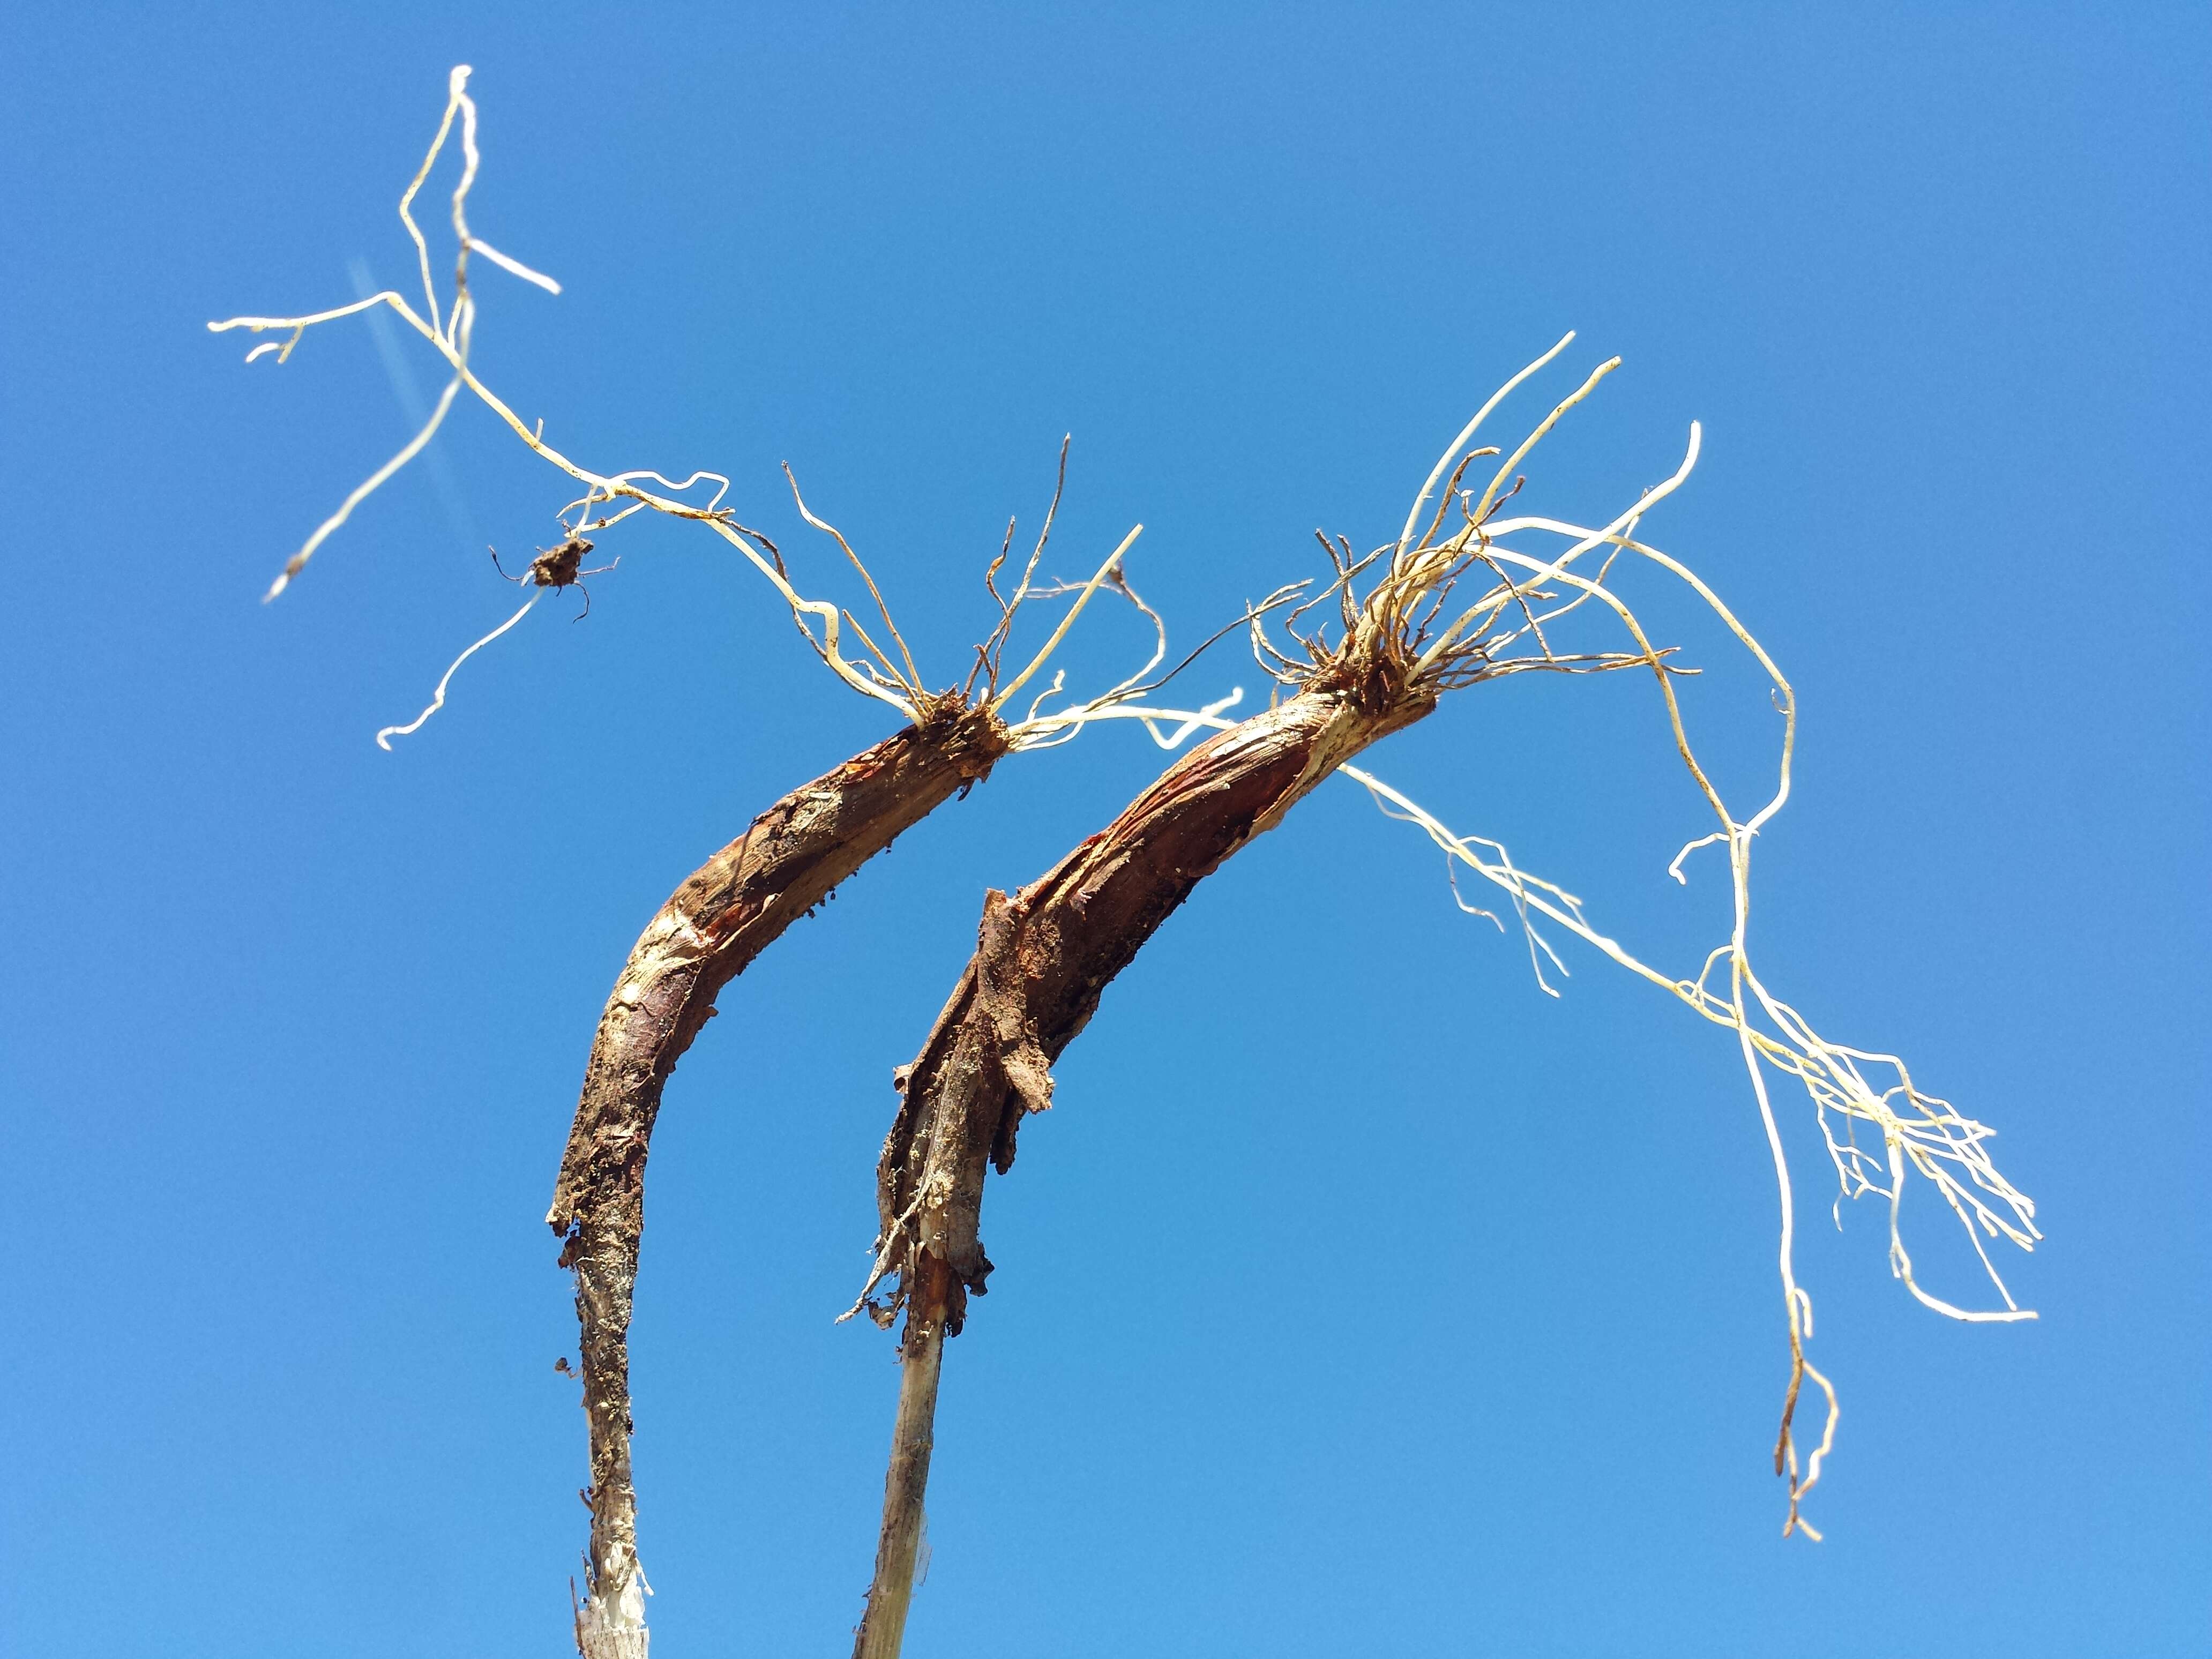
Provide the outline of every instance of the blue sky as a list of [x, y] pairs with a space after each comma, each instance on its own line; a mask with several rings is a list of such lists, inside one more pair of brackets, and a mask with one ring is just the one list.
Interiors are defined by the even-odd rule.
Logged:
[[[1784, 1373], [1774, 1207], [1758, 1122], [1725, 1035], [1583, 951], [1554, 1001], [1514, 940], [1455, 908], [1419, 837], [1333, 784], [1200, 890], [1139, 960], [1061, 1065], [1057, 1103], [987, 1208], [1000, 1264], [948, 1362], [915, 1655], [2201, 1653], [2208, 1642], [2205, 411], [2211, 23], [2201, 8], [178, 8], [15, 15], [0, 126], [0, 469], [10, 506], [0, 1105], [11, 1170], [9, 1570], [0, 1627], [11, 1652], [64, 1656], [556, 1654], [585, 1528], [567, 1283], [540, 1221], [596, 1013], [657, 902], [757, 809], [888, 729], [881, 708], [840, 691], [754, 576], [681, 526], [641, 524], [578, 626], [545, 607], [457, 678], [448, 708], [385, 755], [458, 647], [506, 614], [485, 544], [550, 545], [550, 476], [464, 407], [277, 605], [257, 596], [303, 533], [406, 432], [436, 365], [354, 323], [317, 334], [279, 369], [209, 336], [208, 319], [348, 301], [408, 277], [392, 204], [435, 120], [447, 68], [475, 64], [486, 164], [476, 227], [551, 272], [554, 298], [488, 277], [477, 363], [549, 435], [602, 465], [710, 466], [826, 591], [778, 463], [869, 556], [932, 680], [952, 679], [987, 625], [978, 575], [1010, 513], [1034, 526], [1063, 432], [1075, 438], [1057, 549], [1074, 574], [1138, 521], [1137, 582], [1193, 643], [1249, 598], [1318, 565], [1316, 526], [1364, 548], [1395, 532], [1435, 451], [1505, 374], [1579, 329], [1561, 379], [1618, 351], [1626, 363], [1530, 468], [1530, 498], [1601, 519], [1672, 469], [1693, 417], [1704, 459], [1648, 528], [1722, 590], [1792, 674], [1804, 711], [1793, 805], [1761, 841], [1755, 950], [1776, 988], [1999, 1130], [2049, 1241], [2003, 1265], [2039, 1322], [1961, 1328], [1917, 1307], [1887, 1275], [1884, 1215], [1862, 1202], [1837, 1231], [1815, 1132], [1784, 1100], [1838, 1449], [1812, 1506], [1826, 1541], [1778, 1539], [1783, 1495], [1766, 1465]], [[872, 1164], [909, 1059], [973, 941], [981, 893], [1044, 870], [1158, 769], [1133, 730], [1012, 763], [924, 824], [723, 997], [672, 1086], [657, 1142], [635, 1347], [643, 1553], [668, 1653], [838, 1650], [866, 1587], [894, 1386], [890, 1343], [841, 1326], [873, 1231]], [[1686, 970], [1725, 926], [1711, 866], [1686, 891], [1664, 865], [1702, 832], [1648, 683], [1536, 678], [1476, 688], [1372, 760], [1459, 827], [1500, 837], [1650, 959]], [[1687, 694], [1723, 783], [1757, 787], [1775, 720], [1711, 623], [1647, 584], [1659, 632], [1707, 672]], [[1926, 1200], [1910, 1241], [1931, 1285], [1979, 1299], [1975, 1265]], [[1125, 616], [1085, 625], [1078, 674], [1116, 672], [1143, 641]], [[1261, 690], [1249, 659], [1223, 647], [1187, 683]]]

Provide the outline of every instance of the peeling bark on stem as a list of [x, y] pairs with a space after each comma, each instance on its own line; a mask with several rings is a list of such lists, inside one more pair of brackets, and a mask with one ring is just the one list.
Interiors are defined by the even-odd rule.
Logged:
[[636, 1552], [626, 1341], [642, 1229], [643, 1180], [650, 1139], [665, 1079], [714, 1010], [715, 997], [760, 951], [902, 831], [987, 774], [1006, 750], [1007, 731], [993, 714], [949, 700], [939, 709], [780, 800], [684, 883], [661, 908], [634, 947], [600, 1020], [548, 1222], [564, 1241], [560, 1263], [575, 1272], [583, 1393], [590, 1437], [592, 1531], [586, 1596], [575, 1613], [577, 1644], [585, 1659], [645, 1659], [644, 1583]]
[[896, 1290], [876, 1316], [886, 1324], [906, 1305], [900, 1404], [874, 1579], [855, 1646], [855, 1659], [895, 1659], [900, 1650], [921, 1533], [943, 1338], [960, 1332], [969, 1292], [982, 1293], [991, 1267], [977, 1236], [986, 1164], [1009, 1170], [1022, 1118], [1050, 1105], [1052, 1066], [1094, 1013], [1103, 989], [1201, 880], [1367, 744], [1431, 712], [1436, 694], [1393, 678], [1322, 674], [1300, 695], [1220, 734], [1179, 760], [1103, 831], [1085, 841], [1042, 878], [1012, 896], [987, 894], [976, 951], [914, 1065], [899, 1074], [904, 1098], [878, 1164], [878, 1273], [896, 1275]]

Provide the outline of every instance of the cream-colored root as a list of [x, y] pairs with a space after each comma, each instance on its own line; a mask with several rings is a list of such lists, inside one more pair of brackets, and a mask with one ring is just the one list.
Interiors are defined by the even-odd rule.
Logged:
[[[1362, 768], [1344, 766], [1342, 775], [1368, 790], [1385, 813], [1419, 826], [1447, 856], [1448, 870], [1467, 869], [1504, 893], [1520, 923], [1540, 988], [1556, 997], [1544, 965], [1567, 969], [1541, 924], [1555, 926], [1735, 1036], [1774, 1170], [1779, 1213], [1778, 1267], [1784, 1302], [1790, 1365], [1775, 1463], [1790, 1484], [1784, 1532], [1820, 1537], [1799, 1509], [1832, 1448], [1840, 1411], [1834, 1387], [1805, 1355], [1813, 1334], [1813, 1305], [1794, 1268], [1796, 1218], [1790, 1170], [1767, 1079], [1772, 1073], [1804, 1089], [1839, 1182], [1837, 1222], [1843, 1198], [1874, 1194], [1887, 1200], [1891, 1271], [1918, 1302], [1950, 1318], [1982, 1323], [2027, 1320], [1983, 1245], [1986, 1236], [2031, 1249], [2039, 1238], [2033, 1203], [2000, 1173], [1989, 1152], [1993, 1131], [1919, 1088], [1901, 1058], [1831, 1042], [1759, 978], [1749, 947], [1753, 842], [1789, 799], [1796, 726], [1796, 693], [1767, 651], [1704, 580], [1681, 562], [1637, 537], [1641, 517], [1686, 480], [1697, 461], [1702, 434], [1693, 423], [1682, 465], [1611, 523], [1598, 530], [1544, 516], [1494, 517], [1509, 476], [1554, 423], [1619, 363], [1605, 362], [1521, 443], [1480, 495], [1470, 489], [1438, 501], [1427, 532], [1417, 534], [1422, 513], [1447, 473], [1474, 459], [1465, 447], [1505, 394], [1559, 355], [1571, 333], [1501, 389], [1444, 453], [1417, 495], [1391, 559], [1390, 584], [1434, 600], [1440, 569], [1485, 565], [1498, 580], [1426, 647], [1418, 660], [1425, 672], [1462, 660], [1486, 677], [1526, 669], [1583, 670], [1648, 664], [1658, 685], [1678, 755], [1720, 828], [1684, 847], [1667, 868], [1679, 883], [1686, 855], [1707, 845], [1727, 849], [1731, 903], [1729, 935], [1687, 979], [1651, 967], [1589, 921], [1579, 899], [1562, 886], [1522, 869], [1500, 842], [1456, 833], [1410, 797]], [[1749, 817], [1737, 817], [1691, 745], [1669, 669], [1638, 617], [1607, 581], [1620, 555], [1655, 565], [1690, 589], [1761, 666], [1784, 721], [1774, 793]], [[1919, 1282], [1900, 1229], [1905, 1195], [1913, 1173], [1929, 1182], [1960, 1222], [2004, 1307], [1973, 1310], [1929, 1292]], [[1544, 629], [1592, 599], [1611, 611], [1635, 644], [1633, 653], [1555, 653]], [[1229, 728], [1219, 703], [1197, 710], [1127, 707], [1091, 709], [1085, 719], [1134, 718], [1170, 748], [1199, 728]], [[1796, 1404], [1805, 1382], [1820, 1389], [1826, 1407], [1818, 1441], [1807, 1446], [1796, 1428]], [[1254, 627], [1262, 668], [1290, 683], [1298, 665], [1261, 639]], [[1432, 538], [1455, 500], [1466, 526], [1441, 544]], [[1530, 550], [1502, 539], [1562, 538], [1560, 550]], [[1504, 924], [1459, 894], [1462, 908]], [[1596, 555], [1599, 567], [1587, 576], [1572, 567]], [[1862, 1125], [1880, 1147], [1859, 1144]]]
[[374, 737], [378, 747], [390, 752], [390, 737], [412, 735], [444, 707], [447, 688], [458, 670], [469, 658], [518, 624], [543, 596], [544, 588], [529, 597], [508, 619], [464, 649], [446, 671], [435, 687], [431, 702], [410, 723], [383, 727]]

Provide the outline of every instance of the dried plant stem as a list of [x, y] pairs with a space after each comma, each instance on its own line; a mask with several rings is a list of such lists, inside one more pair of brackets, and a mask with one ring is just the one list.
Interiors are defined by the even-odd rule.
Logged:
[[933, 1444], [933, 1424], [946, 1324], [958, 1285], [943, 1262], [926, 1257], [919, 1268], [901, 1354], [901, 1388], [887, 1473], [884, 1527], [880, 1535], [868, 1613], [857, 1636], [856, 1654], [861, 1659], [897, 1659], [912, 1595], [919, 1547], [925, 1526], [925, 1498]]
[[935, 718], [907, 728], [780, 800], [676, 890], [635, 945], [601, 1018], [548, 1222], [565, 1241], [561, 1262], [575, 1273], [584, 1400], [590, 1432], [592, 1534], [585, 1597], [575, 1615], [578, 1647], [586, 1659], [643, 1659], [647, 1641], [630, 1461], [627, 1338], [642, 1227], [643, 1182], [649, 1143], [665, 1079], [714, 1010], [714, 998], [760, 951], [896, 836], [989, 771], [1009, 742], [1006, 729], [989, 710], [950, 705]]
[[874, 1580], [854, 1650], [856, 1659], [891, 1659], [899, 1652], [921, 1530], [942, 1340], [961, 1328], [968, 1292], [982, 1292], [990, 1267], [977, 1236], [986, 1164], [1011, 1167], [1021, 1118], [1050, 1104], [1050, 1066], [1092, 1016], [1103, 990], [1202, 879], [1367, 744], [1431, 712], [1434, 692], [1414, 688], [1387, 697], [1323, 675], [1312, 688], [1223, 733], [1181, 758], [1104, 830], [1079, 845], [1049, 873], [1013, 896], [988, 894], [975, 953], [914, 1065], [902, 1074], [903, 1102], [879, 1163], [878, 1277], [896, 1273], [900, 1285], [883, 1320], [907, 1305], [901, 1397]]

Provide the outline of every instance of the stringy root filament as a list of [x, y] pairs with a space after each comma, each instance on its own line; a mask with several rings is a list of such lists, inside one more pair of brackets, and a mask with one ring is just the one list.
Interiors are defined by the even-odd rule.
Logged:
[[[1689, 853], [1712, 845], [1727, 849], [1731, 901], [1730, 932], [1690, 978], [1651, 968], [1589, 921], [1578, 897], [1517, 866], [1502, 842], [1456, 833], [1406, 794], [1356, 765], [1340, 768], [1387, 815], [1416, 825], [1444, 853], [1461, 908], [1504, 924], [1459, 894], [1456, 872], [1464, 868], [1502, 891], [1520, 923], [1539, 988], [1557, 997], [1545, 967], [1567, 968], [1540, 923], [1558, 927], [1735, 1036], [1774, 1168], [1778, 1207], [1778, 1270], [1785, 1307], [1790, 1367], [1774, 1463], [1790, 1487], [1784, 1532], [1820, 1537], [1799, 1511], [1834, 1443], [1839, 1410], [1835, 1388], [1805, 1357], [1813, 1333], [1813, 1304], [1795, 1272], [1795, 1205], [1790, 1171], [1767, 1081], [1770, 1073], [1796, 1081], [1810, 1102], [1838, 1182], [1838, 1224], [1842, 1200], [1871, 1194], [1887, 1200], [1891, 1272], [1918, 1302], [1948, 1318], [1978, 1323], [2034, 1319], [2016, 1304], [1984, 1245], [1999, 1237], [2027, 1251], [2040, 1239], [2033, 1202], [1999, 1172], [1989, 1152], [1994, 1131], [1918, 1087], [1901, 1058], [1830, 1042], [1759, 978], [1749, 951], [1752, 846], [1789, 799], [1796, 726], [1796, 693], [1767, 651], [1693, 570], [1635, 535], [1642, 514], [1689, 477], [1702, 437], [1693, 422], [1682, 465], [1601, 530], [1537, 515], [1497, 519], [1507, 476], [1541, 437], [1619, 362], [1605, 363], [1530, 434], [1480, 494], [1455, 488], [1470, 459], [1466, 443], [1504, 395], [1551, 361], [1574, 337], [1571, 333], [1495, 395], [1439, 460], [1415, 499], [1399, 542], [1357, 562], [1333, 547], [1348, 640], [1381, 623], [1430, 674], [1486, 678], [1528, 668], [1581, 672], [1644, 664], [1655, 674], [1678, 756], [1720, 827], [1682, 848], [1667, 868], [1679, 883]], [[1693, 750], [1672, 681], [1676, 674], [1631, 609], [1606, 582], [1613, 558], [1624, 554], [1657, 566], [1688, 587], [1761, 666], [1784, 724], [1774, 792], [1749, 818], [1736, 817]], [[1972, 1310], [1932, 1294], [1920, 1285], [1900, 1230], [1905, 1194], [1913, 1173], [1930, 1183], [1962, 1225], [2003, 1308]], [[1636, 650], [1565, 655], [1553, 651], [1545, 628], [1593, 599], [1612, 611]], [[1329, 649], [1324, 638], [1296, 634], [1306, 660], [1273, 647], [1254, 624], [1255, 648], [1263, 668], [1287, 684], [1300, 684]], [[1443, 631], [1425, 633], [1455, 573], [1479, 566], [1495, 576], [1494, 585]], [[1228, 729], [1218, 703], [1200, 710], [1103, 709], [1090, 718], [1138, 718], [1164, 744], [1161, 721], [1181, 721], [1174, 742], [1197, 728]], [[1826, 1407], [1818, 1442], [1805, 1446], [1795, 1425], [1796, 1405], [1808, 1379], [1820, 1390]], [[1387, 556], [1392, 573], [1359, 609], [1347, 594], [1352, 574]], [[1504, 536], [1562, 538], [1564, 550], [1531, 552], [1500, 542]], [[1422, 510], [1448, 472], [1453, 480], [1425, 533], [1417, 535]], [[1431, 539], [1455, 503], [1464, 526], [1443, 544]], [[1571, 567], [1601, 549], [1601, 568], [1588, 577]], [[1420, 615], [1390, 592], [1394, 581], [1426, 611]]]
[[[766, 536], [739, 523], [721, 502], [731, 484], [725, 475], [701, 469], [678, 481], [648, 467], [599, 474], [544, 441], [542, 420], [530, 426], [478, 377], [468, 361], [477, 307], [468, 278], [473, 256], [557, 296], [559, 283], [486, 243], [467, 223], [466, 204], [479, 170], [477, 105], [466, 89], [471, 70], [464, 64], [451, 70], [444, 112], [430, 146], [398, 201], [398, 216], [415, 250], [422, 289], [420, 308], [396, 290], [384, 290], [343, 306], [295, 316], [240, 316], [207, 324], [210, 331], [283, 332], [246, 353], [249, 363], [268, 356], [283, 364], [311, 328], [384, 306], [392, 310], [442, 357], [451, 373], [428, 418], [403, 447], [355, 488], [290, 556], [263, 598], [276, 599], [359, 506], [422, 452], [465, 388], [502, 421], [526, 448], [585, 488], [559, 511], [567, 536], [605, 530], [641, 509], [702, 524], [737, 550], [775, 589], [816, 654], [851, 690], [889, 704], [909, 721], [920, 722], [956, 693], [929, 693], [873, 576], [843, 535], [808, 507], [792, 478], [793, 499], [807, 524], [833, 538], [862, 578], [898, 654], [896, 661], [878, 647], [859, 620], [827, 600], [805, 598], [793, 587], [781, 556]], [[1042, 589], [1032, 586], [1043, 536], [1016, 592], [1000, 600], [1000, 619], [977, 659], [990, 670], [987, 695], [999, 710], [1046, 665], [1099, 586], [1114, 586], [1157, 624], [1159, 620], [1127, 586], [1119, 564], [1143, 527], [1133, 528], [1086, 584]], [[457, 250], [451, 297], [441, 305], [428, 245], [411, 209], [453, 131], [458, 117], [463, 169], [450, 201]], [[1037, 714], [1010, 723], [1016, 749], [1054, 744], [1077, 736], [1097, 710], [1126, 703], [1149, 687], [1135, 684], [1159, 661], [1158, 653], [1144, 669], [1100, 697], [1050, 714]], [[1076, 601], [1036, 657], [1001, 687], [999, 660], [1016, 614], [1025, 601], [1073, 592]], [[441, 705], [450, 667], [429, 707], [413, 724], [380, 730], [377, 743], [412, 732]], [[519, 616], [463, 651], [453, 667], [519, 621]], [[848, 627], [860, 639], [866, 655], [849, 659], [842, 648]], [[684, 498], [705, 483], [714, 488], [704, 503]], [[1045, 696], [1057, 694], [1064, 682], [1056, 677]], [[1062, 445], [1060, 480], [1065, 483], [1066, 443]]]

